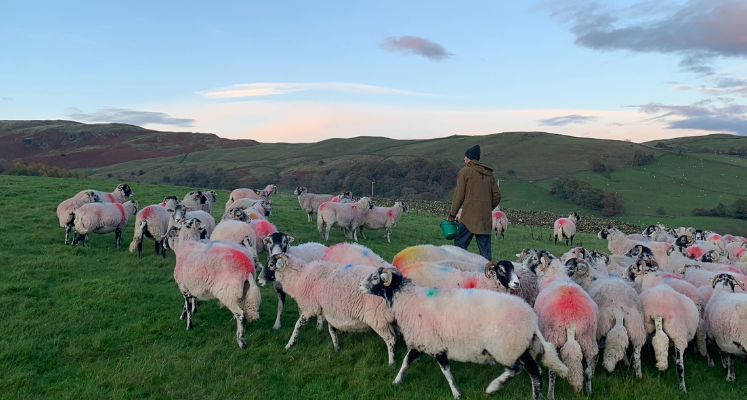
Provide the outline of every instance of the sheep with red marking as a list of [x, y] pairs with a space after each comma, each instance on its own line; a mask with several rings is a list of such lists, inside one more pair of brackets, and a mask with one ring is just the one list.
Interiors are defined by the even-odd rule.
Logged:
[[343, 265], [326, 261], [317, 261], [306, 263], [292, 256], [283, 253], [269, 256], [266, 267], [262, 271], [263, 281], [278, 281], [286, 293], [295, 299], [299, 310], [299, 316], [286, 349], [290, 349], [295, 345], [301, 327], [313, 317], [321, 315], [326, 319], [335, 352], [340, 350], [337, 330], [357, 332], [373, 329], [386, 343], [389, 365], [393, 366], [395, 362], [395, 350], [396, 338], [393, 315], [380, 297], [364, 295], [359, 289], [360, 283], [366, 276], [377, 270], [373, 267], [364, 265]]
[[172, 227], [176, 223], [184, 219], [190, 219], [195, 218], [200, 220], [205, 225], [208, 239], [216, 227], [214, 218], [206, 212], [201, 210], [192, 210], [186, 206], [178, 202], [173, 208], [166, 208], [172, 214], [169, 223], [169, 227]]
[[264, 242], [265, 238], [278, 231], [274, 224], [266, 220], [258, 219], [253, 219], [248, 222], [250, 227], [254, 230], [255, 234], [256, 242], [255, 248], [258, 255], [265, 251]]
[[[317, 223], [317, 228], [320, 235], [323, 239], [328, 240], [330, 231], [333, 226], [340, 227], [346, 231], [346, 238], [352, 233], [353, 238], [357, 243], [357, 231], [359, 226], [362, 225], [366, 211], [374, 207], [369, 197], [362, 197], [357, 203], [339, 203], [327, 202], [320, 205], [318, 210]], [[323, 228], [326, 223], [326, 236], [323, 232]]]
[[334, 197], [331, 201], [337, 203], [337, 202], [342, 203], [351, 203], [355, 202], [351, 191], [345, 191]]
[[88, 192], [92, 191], [96, 193], [102, 203], [124, 203], [127, 197], [135, 195], [128, 184], [119, 184], [112, 193], [108, 193], [96, 190], [89, 189], [79, 192], [75, 197], [85, 200], [89, 197]]
[[74, 197], [66, 200], [60, 203], [57, 208], [56, 211], [59, 221], [61, 227], [65, 228], [65, 245], [70, 244], [69, 236], [74, 226], [74, 211], [78, 208], [85, 204], [92, 203], [101, 202], [101, 200], [94, 190], [89, 190], [79, 197]]
[[138, 205], [136, 201], [132, 200], [122, 204], [118, 203], [88, 203], [83, 205], [74, 211], [74, 216], [75, 222], [74, 229], [77, 237], [74, 239], [73, 246], [77, 246], [78, 243], [82, 243], [85, 248], [86, 240], [89, 233], [103, 234], [115, 232], [115, 248], [119, 248], [121, 243], [122, 230], [127, 223], [130, 217], [136, 215]]
[[402, 275], [419, 285], [425, 287], [480, 289], [490, 290], [503, 293], [512, 293], [520, 288], [520, 281], [514, 270], [514, 265], [509, 261], [490, 261], [481, 272], [468, 272], [441, 265], [429, 263], [414, 263], [399, 269]]
[[397, 269], [379, 267], [360, 282], [360, 291], [384, 300], [387, 308], [391, 312], [406, 343], [408, 352], [393, 383], [401, 383], [410, 365], [423, 353], [434, 356], [449, 385], [454, 398], [459, 398], [461, 394], [451, 373], [449, 360], [477, 363], [498, 363], [506, 366], [506, 370], [486, 387], [486, 393], [491, 394], [497, 391], [517, 374], [523, 366], [531, 376], [533, 399], [542, 399], [540, 369], [532, 355], [532, 350], [537, 344], [544, 351], [543, 364], [555, 374], [566, 375], [569, 369], [561, 362], [553, 345], [545, 340], [538, 326], [538, 318], [529, 306], [517, 297], [485, 290], [465, 289], [426, 288], [418, 285], [402, 275]]
[[494, 231], [496, 238], [500, 236], [502, 240], [506, 238], [504, 236], [506, 230], [509, 223], [506, 214], [500, 210], [500, 206], [496, 206], [492, 213], [492, 230]]
[[667, 252], [672, 246], [672, 244], [665, 242], [644, 242], [628, 239], [624, 233], [619, 230], [614, 228], [611, 226], [607, 226], [598, 233], [598, 237], [601, 239], [606, 239], [608, 242], [608, 248], [611, 253], [615, 255], [625, 255], [637, 245], [644, 245], [651, 249], [659, 264], [663, 267], [667, 266], [668, 258]]
[[181, 319], [187, 319], [187, 330], [192, 329], [192, 314], [196, 311], [199, 300], [217, 300], [232, 312], [237, 322], [236, 340], [240, 348], [246, 348], [245, 333], [245, 325], [247, 321], [253, 321], [259, 318], [258, 312], [261, 301], [260, 291], [255, 282], [255, 266], [251, 252], [247, 248], [232, 242], [224, 241], [200, 241], [190, 240], [183, 230], [203, 231], [207, 228], [199, 221], [190, 218], [187, 223], [175, 225], [170, 231], [166, 246], [173, 249], [176, 255], [176, 265], [174, 271], [174, 278], [184, 299], [184, 305]]
[[251, 209], [261, 214], [266, 217], [271, 215], [272, 209], [272, 201], [265, 199], [239, 199], [230, 204], [230, 205], [226, 210], [227, 213], [234, 209], [250, 210]]
[[745, 250], [747, 247], [747, 242], [733, 241], [725, 245], [725, 252], [729, 260], [734, 261], [738, 261], [745, 252]]
[[557, 219], [554, 223], [554, 237], [556, 246], [559, 239], [563, 242], [564, 238], [567, 246], [570, 239], [570, 245], [573, 246], [573, 239], [576, 233], [576, 223], [580, 220], [580, 216], [575, 212], [571, 212], [567, 218], [561, 218]]
[[[548, 341], [561, 348], [561, 358], [569, 370], [567, 379], [575, 391], [580, 391], [585, 384], [586, 394], [591, 394], [593, 373], [599, 349], [596, 341], [598, 307], [586, 291], [568, 277], [566, 267], [559, 259], [547, 252], [530, 249], [525, 256], [524, 265], [527, 269], [536, 270], [540, 291], [535, 302], [534, 309], [538, 316], [540, 329]], [[551, 371], [548, 392], [548, 399], [554, 399], [555, 373]], [[582, 363], [586, 360], [585, 369]]]
[[437, 246], [431, 245], [419, 245], [409, 247], [404, 249], [394, 256], [392, 263], [395, 267], [400, 268], [413, 263], [420, 262], [424, 262], [440, 264], [467, 271], [477, 271], [480, 267], [484, 267], [489, 261], [478, 254], [471, 253], [458, 247], [450, 245]]
[[248, 242], [252, 251], [256, 253], [257, 244], [256, 234], [253, 228], [248, 223], [237, 220], [228, 220], [219, 222], [210, 236], [210, 240], [225, 240], [239, 244]]
[[144, 238], [148, 238], [155, 241], [155, 248], [156, 254], [166, 257], [166, 253], [163, 249], [163, 241], [169, 229], [171, 215], [167, 207], [175, 207], [175, 200], [170, 198], [165, 198], [163, 207], [160, 204], [147, 206], [138, 212], [136, 216], [133, 239], [129, 247], [130, 252], [138, 251], [138, 255], [142, 260], [142, 243]]
[[306, 212], [308, 216], [308, 222], [312, 222], [313, 213], [318, 213], [318, 210], [321, 205], [326, 202], [331, 202], [336, 197], [328, 194], [318, 194], [308, 193], [308, 189], [305, 187], [297, 187], [293, 193], [298, 197], [299, 204], [302, 210]]
[[359, 227], [360, 233], [363, 238], [367, 239], [363, 233], [363, 229], [376, 230], [383, 229], [387, 230], [385, 236], [390, 244], [390, 237], [392, 228], [395, 226], [400, 216], [404, 213], [408, 212], [408, 207], [398, 200], [392, 207], [374, 207], [365, 211], [362, 224]]
[[227, 210], [231, 203], [239, 199], [247, 198], [248, 199], [265, 199], [269, 200], [273, 194], [277, 194], [277, 189], [276, 185], [268, 184], [264, 189], [260, 190], [253, 189], [247, 188], [241, 188], [233, 190], [229, 196], [225, 208]]

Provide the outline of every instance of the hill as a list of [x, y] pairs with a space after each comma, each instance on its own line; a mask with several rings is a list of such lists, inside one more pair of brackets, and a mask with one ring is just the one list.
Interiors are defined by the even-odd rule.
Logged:
[[747, 151], [747, 137], [725, 134], [710, 134], [710, 135], [687, 137], [652, 141], [644, 143], [649, 146], [669, 150], [696, 153], [714, 153], [727, 154], [731, 151], [733, 153], [739, 151], [742, 155], [746, 155]]
[[220, 138], [213, 134], [182, 132], [165, 132], [146, 129], [137, 126], [122, 124], [85, 124], [72, 121], [30, 121], [0, 120], [0, 157], [8, 162], [20, 158], [27, 162], [35, 162], [68, 169], [98, 167], [134, 160], [139, 160], [204, 150], [252, 146], [258, 143], [252, 140], [232, 140]]

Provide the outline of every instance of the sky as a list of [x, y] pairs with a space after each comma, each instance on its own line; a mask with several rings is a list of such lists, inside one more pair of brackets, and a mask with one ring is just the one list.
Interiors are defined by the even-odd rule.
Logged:
[[0, 5], [0, 119], [66, 119], [89, 123], [118, 122], [171, 131], [207, 132], [228, 138], [249, 138], [264, 142], [312, 142], [335, 137], [373, 136], [412, 139], [518, 131], [542, 131], [569, 135], [641, 142], [655, 139], [718, 133], [747, 135], [747, 0], [633, 1], [544, 0], [538, 1], [273, 1], [4, 1]]

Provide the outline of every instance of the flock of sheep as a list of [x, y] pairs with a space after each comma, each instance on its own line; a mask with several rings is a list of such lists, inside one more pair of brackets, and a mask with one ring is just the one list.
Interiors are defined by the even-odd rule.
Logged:
[[[232, 312], [237, 322], [236, 341], [245, 349], [245, 322], [258, 319], [261, 296], [257, 284], [272, 282], [279, 301], [274, 329], [280, 329], [285, 296], [290, 295], [298, 305], [299, 315], [286, 349], [295, 345], [301, 327], [314, 318], [320, 331], [326, 322], [335, 352], [341, 348], [336, 332], [373, 330], [385, 342], [389, 365], [394, 366], [396, 340], [404, 340], [408, 349], [394, 383], [401, 383], [410, 364], [423, 353], [435, 357], [456, 399], [461, 396], [450, 370], [449, 361], [503, 364], [507, 369], [487, 386], [486, 393], [495, 393], [524, 367], [531, 377], [533, 398], [541, 398], [541, 369], [536, 360], [549, 370], [548, 398], [553, 399], [556, 376], [567, 379], [574, 390], [591, 393], [596, 364], [601, 355], [603, 368], [612, 373], [618, 363], [631, 364], [637, 377], [641, 377], [641, 350], [647, 341], [652, 345], [658, 369], [666, 370], [671, 340], [681, 390], [685, 393], [684, 354], [690, 342], [713, 367], [708, 347], [718, 350], [729, 381], [733, 381], [735, 356], [747, 356], [747, 295], [743, 286], [747, 269], [747, 239], [686, 228], [674, 230], [654, 224], [640, 234], [628, 235], [609, 226], [597, 235], [607, 241], [611, 255], [574, 246], [560, 257], [543, 250], [524, 249], [515, 261], [492, 261], [454, 246], [419, 245], [403, 249], [389, 263], [363, 245], [347, 242], [329, 246], [313, 242], [295, 245], [292, 235], [279, 231], [266, 218], [271, 215], [274, 184], [261, 190], [239, 189], [233, 191], [218, 225], [210, 215], [216, 192], [190, 192], [181, 201], [173, 196], [137, 212], [137, 202], [125, 201], [133, 191], [123, 183], [111, 194], [88, 189], [58, 205], [59, 224], [66, 229], [65, 244], [69, 243], [69, 233], [75, 230], [74, 244], [85, 243], [86, 234], [116, 232], [116, 247], [129, 217], [136, 215], [135, 232], [129, 251], [142, 253], [143, 238], [154, 239], [157, 253], [165, 256], [168, 249], [176, 254], [174, 277], [184, 299], [181, 317], [192, 329], [192, 315], [198, 311], [200, 301], [216, 299]], [[365, 197], [355, 202], [348, 191], [338, 196], [312, 194], [300, 186], [295, 193], [310, 222], [316, 211], [319, 234], [326, 239], [332, 226], [343, 229], [347, 237], [356, 239], [363, 229], [386, 229], [386, 239], [406, 206], [376, 207]], [[575, 212], [555, 222], [555, 239], [572, 244], [579, 216]], [[496, 235], [502, 236], [508, 222], [499, 210], [493, 216]], [[259, 263], [258, 253], [268, 252], [267, 265]]]

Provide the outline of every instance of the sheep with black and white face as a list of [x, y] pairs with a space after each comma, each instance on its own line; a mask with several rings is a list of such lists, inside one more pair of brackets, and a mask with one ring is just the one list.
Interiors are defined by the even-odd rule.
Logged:
[[68, 245], [70, 243], [69, 236], [74, 226], [74, 211], [85, 204], [91, 203], [102, 202], [95, 190], [89, 190], [81, 194], [77, 197], [73, 197], [62, 202], [57, 207], [56, 211], [59, 221], [61, 227], [65, 228], [65, 244]]

